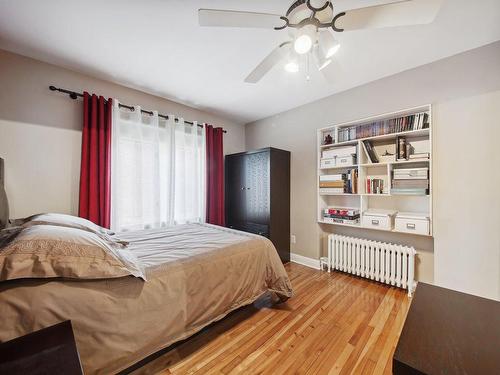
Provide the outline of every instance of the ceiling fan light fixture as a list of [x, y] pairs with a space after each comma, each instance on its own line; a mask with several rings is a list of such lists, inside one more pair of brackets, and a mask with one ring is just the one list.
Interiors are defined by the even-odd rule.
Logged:
[[289, 72], [290, 73], [297, 73], [299, 70], [299, 56], [295, 53], [293, 49], [291, 49], [289, 55], [288, 59], [286, 62], [284, 66], [285, 71]]
[[284, 67], [285, 71], [289, 72], [290, 73], [297, 73], [299, 70], [299, 66], [297, 62], [295, 61], [290, 61], [286, 63]]
[[308, 53], [311, 49], [316, 40], [316, 33], [317, 31], [315, 25], [308, 24], [299, 29], [297, 37], [294, 42], [294, 50], [299, 54], [304, 54]]
[[319, 38], [319, 43], [323, 51], [325, 58], [328, 59], [330, 58], [337, 53], [340, 47], [340, 44], [333, 36], [329, 31], [324, 31], [320, 33]]

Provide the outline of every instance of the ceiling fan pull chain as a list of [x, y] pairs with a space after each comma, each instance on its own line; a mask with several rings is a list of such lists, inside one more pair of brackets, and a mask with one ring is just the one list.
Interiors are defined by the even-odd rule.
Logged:
[[306, 67], [306, 81], [310, 82], [310, 55], [309, 53], [305, 55]]

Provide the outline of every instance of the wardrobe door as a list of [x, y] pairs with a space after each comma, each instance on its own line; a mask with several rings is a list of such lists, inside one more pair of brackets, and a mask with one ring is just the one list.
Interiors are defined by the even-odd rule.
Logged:
[[246, 180], [245, 187], [246, 197], [245, 201], [246, 205], [245, 209], [246, 213], [247, 222], [257, 224], [268, 226], [270, 217], [270, 154], [268, 150], [262, 152], [250, 153], [245, 156], [245, 176]]
[[227, 156], [225, 160], [225, 165], [226, 173], [225, 177], [226, 183], [226, 222], [229, 227], [239, 228], [243, 226], [247, 219], [246, 212], [246, 192], [245, 155], [240, 154], [236, 155]]
[[271, 149], [271, 165], [270, 169], [271, 181], [271, 204], [270, 231], [270, 238], [276, 248], [283, 263], [290, 262], [290, 153], [283, 150]]

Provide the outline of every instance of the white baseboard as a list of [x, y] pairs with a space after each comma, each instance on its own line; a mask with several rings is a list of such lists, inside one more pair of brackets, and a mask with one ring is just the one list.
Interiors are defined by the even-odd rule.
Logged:
[[292, 253], [291, 252], [290, 257], [291, 262], [303, 265], [312, 268], [320, 270], [320, 264], [319, 259], [315, 259], [303, 256], [298, 254]]

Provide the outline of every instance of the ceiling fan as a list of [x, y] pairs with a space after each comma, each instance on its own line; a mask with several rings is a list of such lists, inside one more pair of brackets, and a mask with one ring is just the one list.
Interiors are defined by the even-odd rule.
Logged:
[[332, 62], [332, 58], [341, 46], [331, 32], [340, 32], [363, 29], [379, 28], [432, 23], [437, 14], [444, 0], [387, 0], [384, 4], [349, 10], [335, 13], [332, 1], [318, 0], [296, 0], [289, 8], [284, 16], [274, 14], [227, 10], [205, 9], [199, 9], [198, 13], [200, 26], [219, 27], [262, 28], [273, 30], [281, 30], [288, 29], [290, 40], [283, 42], [264, 58], [258, 66], [245, 78], [245, 82], [256, 83], [276, 65], [288, 59], [284, 67], [287, 72], [299, 72], [299, 58], [305, 56], [307, 70], [311, 59], [315, 61], [317, 68], [321, 71]]

